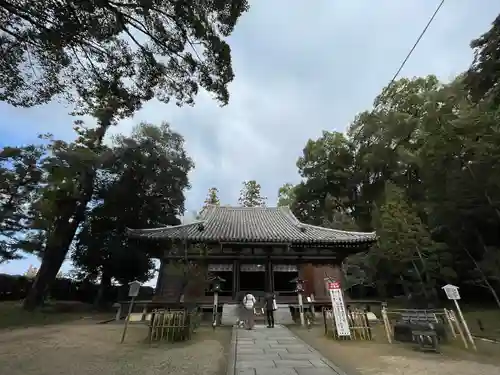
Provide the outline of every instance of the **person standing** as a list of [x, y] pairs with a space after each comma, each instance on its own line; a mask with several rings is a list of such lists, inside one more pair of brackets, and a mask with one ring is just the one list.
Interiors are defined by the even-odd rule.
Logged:
[[266, 309], [266, 313], [268, 324], [267, 328], [274, 328], [274, 311], [275, 311], [277, 307], [275, 297], [273, 293], [268, 293], [266, 296], [265, 305]]
[[245, 310], [247, 329], [249, 330], [253, 329], [254, 325], [254, 308], [256, 301], [255, 297], [250, 293], [249, 293], [247, 294], [246, 294], [243, 300], [243, 305]]

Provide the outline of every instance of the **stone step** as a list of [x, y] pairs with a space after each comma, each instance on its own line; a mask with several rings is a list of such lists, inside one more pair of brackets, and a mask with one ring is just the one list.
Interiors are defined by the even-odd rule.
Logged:
[[[227, 325], [231, 326], [235, 324], [240, 319], [242, 307], [238, 304], [224, 304], [222, 309], [221, 322], [222, 325]], [[277, 309], [274, 314], [276, 324], [283, 324], [285, 325], [294, 323], [292, 317], [289, 306], [288, 304], [278, 304]], [[265, 320], [265, 315], [263, 315], [254, 317], [256, 321]]]

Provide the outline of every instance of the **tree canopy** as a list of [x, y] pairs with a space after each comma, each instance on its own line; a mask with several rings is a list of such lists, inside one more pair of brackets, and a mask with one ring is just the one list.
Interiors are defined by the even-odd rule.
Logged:
[[261, 185], [254, 180], [243, 181], [243, 187], [240, 192], [240, 196], [238, 200], [239, 204], [244, 207], [258, 207], [265, 206], [267, 198], [261, 195]]
[[500, 105], [500, 15], [498, 15], [494, 21], [490, 30], [471, 42], [471, 46], [474, 50], [474, 62], [466, 73], [466, 83], [472, 99], [476, 102], [484, 99], [491, 100], [496, 106]]
[[204, 202], [204, 207], [208, 205], [220, 205], [220, 201], [218, 196], [219, 192], [218, 188], [214, 187], [210, 187], [212, 188], [209, 188], [207, 196]]
[[449, 282], [459, 283], [464, 289], [472, 285], [485, 288], [500, 308], [498, 293], [500, 288], [500, 202], [499, 155], [500, 135], [498, 103], [498, 76], [496, 67], [500, 63], [499, 44], [499, 20], [498, 16], [491, 29], [471, 44], [476, 54], [470, 69], [446, 84], [432, 76], [399, 79], [384, 89], [374, 102], [373, 108], [357, 115], [345, 133], [325, 131], [318, 139], [308, 141], [296, 165], [302, 180], [296, 185], [286, 184], [279, 190], [279, 204], [289, 204], [300, 221], [343, 229], [350, 216], [360, 230], [376, 230], [379, 237], [378, 244], [367, 253], [347, 258], [345, 266], [349, 287], [376, 287], [379, 296], [410, 293], [432, 299], [439, 286]]
[[23, 243], [23, 238], [30, 233], [30, 229], [33, 224], [35, 216], [33, 205], [39, 185], [43, 177], [39, 162], [44, 152], [44, 147], [35, 145], [30, 145], [26, 147], [6, 147], [0, 151], [0, 263], [20, 258], [19, 249]]
[[158, 245], [145, 244], [128, 240], [127, 228], [142, 228], [180, 224], [178, 217], [184, 212], [184, 190], [189, 187], [187, 175], [193, 165], [183, 149], [183, 140], [181, 136], [170, 129], [169, 125], [165, 123], [160, 126], [144, 123], [137, 126], [129, 137], [124, 136], [116, 137], [110, 149], [111, 155], [103, 169], [99, 171], [96, 183], [96, 192], [91, 203], [91, 208], [77, 237], [71, 256], [73, 264], [82, 272], [84, 276], [93, 280], [99, 278], [103, 289], [110, 287], [112, 279], [122, 284], [135, 280], [146, 281], [150, 279], [153, 268], [152, 257], [157, 256], [160, 250]]
[[174, 98], [178, 104], [192, 104], [200, 86], [211, 93], [223, 104], [227, 104], [229, 97], [227, 85], [233, 78], [229, 45], [224, 40], [233, 30], [239, 18], [249, 7], [247, 0], [230, 1], [226, 0], [194, 2], [178, 1], [141, 1], [137, 0], [97, 1], [92, 0], [63, 2], [50, 0], [40, 3], [23, 0], [7, 0], [0, 3], [0, 51], [3, 57], [0, 63], [0, 100], [19, 106], [29, 106], [46, 103], [55, 97], [77, 98], [86, 106], [92, 103], [105, 85], [113, 84], [122, 99], [128, 97], [127, 109], [136, 109], [132, 102], [148, 100], [155, 97], [164, 102]]
[[52, 156], [46, 159], [46, 163], [56, 165], [57, 174], [48, 173], [49, 184], [43, 189], [41, 203], [44, 207], [38, 219], [43, 225], [43, 238], [38, 238], [42, 263], [30, 293], [25, 301], [25, 308], [32, 309], [41, 303], [43, 294], [61, 266], [80, 226], [84, 220], [87, 206], [92, 199], [97, 172], [103, 165], [108, 155], [102, 144], [107, 129], [119, 119], [133, 115], [145, 102], [153, 98], [166, 102], [174, 99], [178, 105], [193, 104], [200, 87], [213, 94], [222, 105], [227, 104], [229, 99], [228, 85], [233, 79], [230, 48], [225, 40], [232, 32], [238, 19], [248, 8], [247, 0], [190, 2], [168, 1], [50, 1], [39, 4], [23, 0], [11, 0], [0, 3], [0, 51], [5, 57], [0, 63], [0, 99], [13, 105], [27, 107], [44, 103], [63, 97], [77, 103], [75, 114], [89, 114], [96, 120], [96, 127], [92, 129], [78, 125], [78, 140], [69, 143], [54, 141], [49, 152]]

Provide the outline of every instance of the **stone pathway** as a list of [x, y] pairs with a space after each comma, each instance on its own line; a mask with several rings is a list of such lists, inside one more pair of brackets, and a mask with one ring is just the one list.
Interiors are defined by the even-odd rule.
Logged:
[[[347, 375], [306, 344], [285, 327], [279, 325], [274, 328], [270, 329], [265, 326], [256, 326], [252, 332], [244, 329], [232, 328], [238, 331], [232, 334], [235, 343], [234, 375]], [[228, 371], [228, 375], [233, 375], [232, 371]]]

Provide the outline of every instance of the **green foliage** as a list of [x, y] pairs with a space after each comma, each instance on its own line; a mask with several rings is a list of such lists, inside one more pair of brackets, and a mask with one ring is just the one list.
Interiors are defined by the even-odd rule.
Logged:
[[79, 134], [77, 141], [70, 143], [53, 141], [50, 162], [55, 167], [48, 174], [48, 180], [39, 203], [39, 231], [30, 242], [41, 246], [42, 263], [31, 292], [25, 300], [25, 307], [32, 310], [40, 303], [48, 284], [54, 279], [85, 216], [88, 204], [92, 199], [97, 172], [105, 161], [106, 155], [102, 142], [108, 128], [119, 119], [133, 115], [145, 102], [155, 97], [165, 102], [174, 98], [178, 105], [193, 103], [200, 86], [213, 94], [224, 105], [230, 100], [226, 85], [233, 79], [229, 46], [223, 41], [233, 30], [237, 20], [248, 8], [247, 0], [192, 3], [165, 1], [121, 1], [47, 2], [42, 5], [21, 0], [0, 3], [0, 49], [5, 57], [0, 63], [0, 99], [19, 106], [30, 106], [48, 102], [58, 95], [78, 100], [76, 114], [90, 114], [98, 121], [95, 129], [76, 129]]
[[277, 206], [287, 206], [291, 207], [295, 202], [296, 197], [295, 199], [294, 185], [290, 183], [286, 183], [279, 189]]
[[347, 258], [344, 263], [344, 274], [348, 287], [358, 285], [370, 286], [375, 284], [382, 297], [391, 285], [402, 284], [405, 292], [421, 293], [431, 298], [438, 285], [448, 282], [472, 283], [486, 288], [500, 306], [498, 295], [500, 272], [498, 257], [500, 253], [500, 147], [500, 113], [498, 109], [498, 66], [500, 59], [498, 51], [499, 21], [497, 17], [492, 29], [471, 44], [476, 50], [476, 57], [471, 69], [448, 84], [443, 84], [434, 76], [400, 79], [382, 91], [383, 95], [376, 98], [373, 109], [357, 115], [345, 135], [337, 132], [325, 132], [316, 140], [309, 140], [297, 164], [302, 181], [295, 186], [286, 185], [280, 192], [283, 201], [288, 201], [289, 192], [293, 192], [292, 209], [299, 219], [314, 224], [342, 229], [343, 225], [336, 216], [352, 217], [356, 223], [348, 230], [377, 230], [380, 243], [367, 253]]
[[498, 15], [494, 21], [490, 30], [471, 42], [471, 46], [474, 50], [475, 57], [473, 62], [466, 74], [466, 83], [472, 99], [477, 103], [484, 99], [490, 100], [496, 106], [500, 105], [500, 15]]
[[334, 216], [338, 213], [344, 214], [353, 211], [352, 199], [356, 192], [356, 182], [354, 178], [353, 159], [353, 146], [350, 142], [341, 132], [325, 132], [317, 141], [309, 140], [303, 151], [303, 156], [298, 159], [297, 166], [303, 181], [293, 188], [293, 201], [291, 207], [299, 219], [312, 224], [321, 225], [335, 221]]
[[127, 0], [121, 1], [97, 1], [93, 0], [60, 2], [51, 0], [40, 3], [23, 0], [10, 0], [0, 3], [0, 51], [3, 57], [0, 63], [0, 100], [21, 106], [30, 106], [48, 102], [55, 96], [71, 97], [75, 92], [85, 105], [89, 105], [98, 94], [103, 82], [114, 82], [115, 86], [122, 93], [117, 97], [128, 100], [127, 107], [136, 107], [132, 102], [148, 100], [155, 96], [162, 101], [168, 101], [173, 97], [178, 104], [192, 104], [200, 86], [213, 94], [222, 104], [227, 104], [229, 97], [227, 85], [234, 78], [231, 66], [230, 48], [224, 39], [230, 35], [241, 15], [249, 9], [247, 0], [229, 1], [225, 0], [196, 2]]
[[145, 228], [179, 224], [178, 218], [184, 211], [184, 190], [189, 187], [187, 175], [194, 165], [185, 153], [183, 137], [171, 130], [168, 124], [164, 123], [159, 126], [143, 123], [134, 129], [130, 137], [122, 136], [116, 137], [107, 154], [106, 162], [96, 175], [95, 193], [81, 230], [78, 234], [71, 258], [73, 263], [86, 278], [93, 279], [99, 277], [104, 287], [109, 287], [112, 278], [122, 284], [135, 280], [146, 281], [152, 277], [151, 272], [153, 268], [152, 256], [157, 256], [161, 251], [160, 245], [144, 243], [127, 239], [127, 228]]
[[239, 204], [244, 207], [262, 207], [266, 205], [267, 198], [261, 195], [261, 185], [254, 180], [243, 181], [243, 187], [240, 192], [240, 196], [238, 200]]
[[220, 201], [218, 196], [219, 192], [219, 191], [216, 187], [212, 187], [208, 190], [208, 194], [204, 202], [204, 207], [208, 206], [209, 205], [216, 205], [216, 206], [220, 205]]
[[44, 146], [30, 145], [25, 147], [7, 147], [0, 150], [0, 264], [6, 261], [17, 259], [21, 256], [18, 250], [24, 246], [24, 238], [29, 234], [35, 220], [35, 213], [32, 206], [36, 199], [44, 175], [40, 162], [45, 151]]

